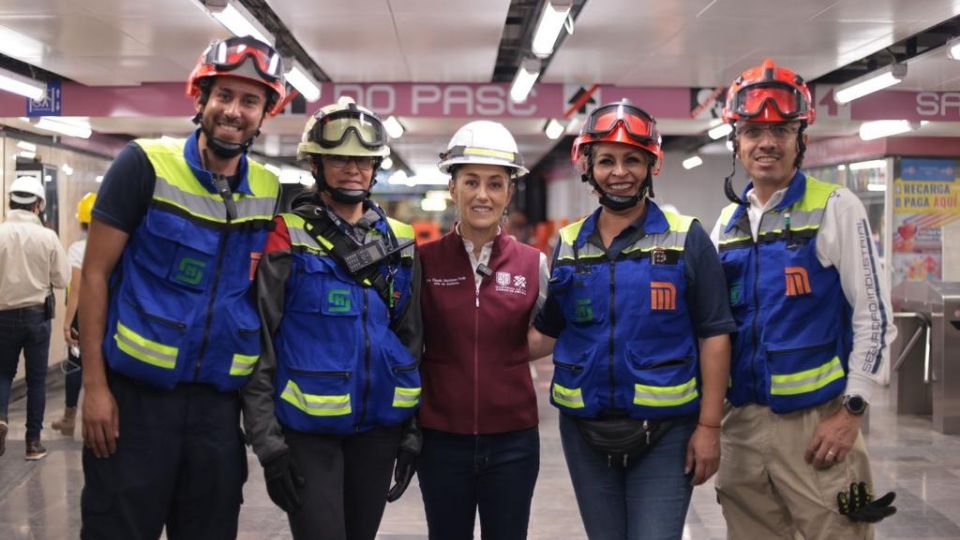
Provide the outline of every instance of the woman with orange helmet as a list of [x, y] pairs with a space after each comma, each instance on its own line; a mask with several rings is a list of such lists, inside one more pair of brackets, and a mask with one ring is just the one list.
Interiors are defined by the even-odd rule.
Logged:
[[664, 158], [655, 119], [625, 99], [593, 110], [573, 146], [573, 159], [583, 178], [599, 196], [600, 207], [591, 215], [561, 229], [546, 303], [529, 335], [533, 358], [553, 350], [554, 369], [550, 400], [560, 411], [561, 441], [587, 535], [591, 538], [632, 539], [680, 539], [693, 485], [703, 484], [719, 466], [719, 429], [730, 354], [729, 334], [734, 328], [722, 283], [723, 273], [709, 237], [696, 219], [663, 210], [652, 201], [652, 176], [659, 173]]

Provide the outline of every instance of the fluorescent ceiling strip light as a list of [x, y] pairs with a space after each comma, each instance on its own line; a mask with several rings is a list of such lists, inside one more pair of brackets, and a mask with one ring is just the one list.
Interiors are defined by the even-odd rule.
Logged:
[[730, 124], [724, 123], [719, 125], [708, 130], [707, 135], [713, 140], [717, 140], [727, 136], [728, 134], [732, 132], [733, 128]]
[[237, 7], [232, 3], [228, 3], [225, 8], [219, 11], [211, 11], [212, 16], [235, 35], [240, 37], [249, 35], [259, 40], [272, 45], [274, 42], [273, 36], [261, 29], [259, 22], [242, 7]]
[[308, 102], [315, 102], [321, 97], [321, 91], [320, 87], [310, 75], [298, 63], [294, 63], [290, 70], [286, 74], [286, 80], [303, 95]]
[[518, 69], [510, 89], [510, 97], [513, 102], [518, 103], [525, 102], [540, 73], [540, 63], [533, 59], [529, 59], [523, 61]]
[[703, 161], [701, 157], [697, 155], [686, 158], [682, 163], [683, 168], [689, 170], [696, 167], [702, 165]]
[[383, 123], [388, 135], [392, 139], [399, 139], [403, 134], [405, 130], [404, 127], [396, 117], [390, 114]]
[[547, 122], [544, 128], [544, 132], [550, 140], [556, 140], [563, 134], [565, 130], [565, 126], [555, 119], [551, 118]]
[[92, 135], [92, 130], [87, 120], [52, 117], [41, 117], [35, 125], [36, 128], [57, 133], [68, 136], [86, 139]]
[[23, 150], [18, 153], [18, 157], [22, 157], [26, 159], [31, 160], [35, 159], [37, 153], [30, 151]]
[[37, 148], [35, 144], [25, 141], [17, 141], [16, 146], [22, 150], [30, 152], [36, 152]]
[[848, 166], [850, 170], [856, 170], [879, 169], [885, 168], [887, 163], [885, 159], [874, 160], [864, 161], [852, 163]]
[[859, 135], [862, 140], [872, 140], [904, 133], [912, 130], [913, 128], [908, 120], [881, 120], [877, 121], [865, 122], [859, 127]]
[[0, 89], [27, 97], [35, 101], [40, 101], [46, 96], [46, 82], [35, 80], [4, 69], [0, 69]]
[[947, 54], [950, 59], [956, 60], [960, 60], [960, 38], [956, 38], [946, 43], [947, 49]]
[[867, 191], [874, 192], [884, 192], [887, 190], [887, 186], [884, 184], [868, 184], [867, 187]]
[[897, 63], [860, 77], [835, 88], [834, 93], [834, 98], [837, 103], [845, 104], [859, 98], [899, 83], [907, 76], [907, 64]]
[[544, 6], [539, 19], [531, 47], [533, 54], [541, 58], [549, 57], [553, 52], [553, 48], [568, 17], [572, 6], [572, 2], [555, 1], [547, 1]]

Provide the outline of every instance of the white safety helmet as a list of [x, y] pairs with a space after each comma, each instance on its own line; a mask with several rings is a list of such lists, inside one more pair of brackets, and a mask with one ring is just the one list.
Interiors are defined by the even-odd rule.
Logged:
[[45, 205], [45, 189], [40, 179], [32, 176], [19, 176], [11, 185], [9, 194], [11, 202], [19, 204], [34, 204], [38, 199]]
[[525, 167], [516, 142], [509, 130], [498, 122], [480, 120], [467, 123], [458, 129], [448, 144], [447, 151], [441, 154], [438, 166], [441, 172], [449, 174], [452, 166], [464, 164], [486, 164], [503, 166], [511, 170], [511, 176], [515, 178], [526, 174], [530, 171]]
[[337, 102], [319, 109], [307, 122], [297, 149], [298, 159], [305, 160], [310, 159], [310, 154], [323, 155], [370, 156], [383, 158], [389, 155], [388, 136], [379, 116], [371, 110], [356, 104], [350, 96], [341, 96]]

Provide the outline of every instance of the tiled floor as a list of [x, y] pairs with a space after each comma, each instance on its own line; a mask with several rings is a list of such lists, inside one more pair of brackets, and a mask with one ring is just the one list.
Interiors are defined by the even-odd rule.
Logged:
[[[878, 526], [877, 539], [960, 539], [960, 436], [943, 436], [931, 430], [929, 419], [892, 415], [882, 393], [872, 407], [870, 432], [866, 439], [873, 459], [876, 491], [896, 490], [898, 513]], [[23, 460], [24, 401], [11, 405], [11, 426], [6, 455], [0, 457], [0, 540], [33, 540], [77, 538], [79, 527], [79, 496], [82, 483], [80, 443], [48, 430], [43, 433], [50, 454], [43, 461], [30, 463]], [[534, 500], [529, 539], [585, 539], [561, 451], [555, 410], [541, 398], [541, 419], [542, 465]], [[251, 476], [244, 490], [245, 502], [241, 514], [239, 539], [289, 539], [285, 517], [267, 498], [259, 465], [250, 453]], [[380, 540], [418, 540], [426, 538], [424, 516], [416, 481], [401, 500], [388, 506], [379, 535]], [[724, 524], [711, 484], [695, 490], [684, 539], [724, 539]], [[49, 393], [47, 424], [60, 413], [63, 395], [61, 389]], [[549, 380], [549, 364], [538, 364], [538, 387], [543, 397]]]

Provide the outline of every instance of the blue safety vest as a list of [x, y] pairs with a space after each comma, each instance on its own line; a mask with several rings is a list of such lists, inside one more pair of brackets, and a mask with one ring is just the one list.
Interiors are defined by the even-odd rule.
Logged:
[[549, 286], [549, 293], [562, 308], [566, 324], [556, 343], [553, 357], [555, 366], [550, 402], [567, 414], [591, 419], [612, 410], [623, 411], [636, 419], [662, 419], [695, 413], [699, 407], [699, 363], [695, 335], [686, 300], [687, 287], [683, 254], [686, 236], [693, 218], [662, 211], [648, 200], [643, 236], [611, 260], [601, 249], [587, 241], [595, 229], [599, 212], [561, 229], [558, 251]]
[[[138, 140], [157, 175], [151, 204], [140, 226], [132, 233], [112, 277], [104, 352], [110, 369], [158, 387], [169, 389], [181, 382], [209, 383], [224, 391], [236, 390], [247, 380], [260, 356], [259, 323], [252, 287], [253, 270], [263, 248], [279, 194], [276, 176], [246, 157], [246, 186], [232, 194], [238, 216], [229, 220], [223, 198], [200, 183], [196, 174], [208, 174], [186, 160], [184, 141]], [[187, 144], [196, 144], [192, 137]]]
[[840, 186], [822, 182], [798, 172], [787, 189], [783, 201], [762, 216], [757, 241], [753, 240], [746, 206], [731, 204], [721, 213], [722, 228], [718, 246], [727, 282], [732, 310], [738, 329], [733, 345], [729, 399], [734, 406], [752, 403], [767, 405], [776, 413], [787, 413], [824, 403], [842, 393], [846, 384], [847, 360], [852, 347], [851, 308], [842, 291], [839, 275], [835, 268], [822, 266], [816, 255], [816, 241], [829, 199]]
[[[411, 299], [414, 246], [402, 250], [399, 263], [381, 264], [382, 271], [393, 273], [397, 301], [392, 311], [373, 286], [360, 284], [328, 254], [333, 244], [318, 235], [320, 242], [307, 229], [311, 225], [295, 213], [280, 214], [290, 234], [292, 262], [284, 299], [284, 314], [274, 340], [277, 369], [275, 380], [276, 415], [283, 426], [302, 432], [324, 434], [346, 434], [365, 431], [377, 426], [397, 425], [407, 420], [415, 413], [420, 401], [421, 388], [418, 363], [391, 328], [392, 314], [400, 314]], [[414, 239], [413, 227], [388, 218], [379, 220], [374, 227], [385, 238], [388, 225], [397, 239]]]

